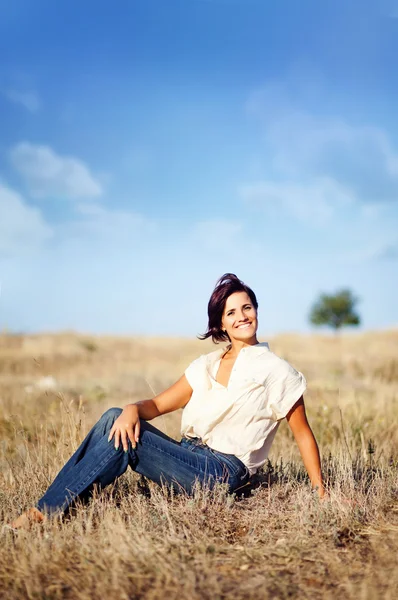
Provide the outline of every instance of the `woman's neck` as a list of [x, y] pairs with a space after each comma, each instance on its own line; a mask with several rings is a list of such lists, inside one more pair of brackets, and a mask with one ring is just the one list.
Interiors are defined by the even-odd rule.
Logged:
[[242, 348], [246, 347], [253, 346], [259, 343], [256, 337], [254, 337], [248, 342], [240, 341], [240, 340], [232, 342], [231, 341], [227, 349], [227, 350], [223, 356], [226, 356], [228, 353], [228, 357], [233, 358], [237, 356]]

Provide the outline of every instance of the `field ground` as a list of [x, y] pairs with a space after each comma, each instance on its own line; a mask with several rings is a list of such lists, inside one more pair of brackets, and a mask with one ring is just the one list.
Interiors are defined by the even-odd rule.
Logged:
[[[306, 399], [307, 413], [321, 450], [324, 474], [331, 490], [331, 500], [323, 503], [311, 494], [296, 446], [286, 423], [280, 427], [268, 462], [245, 496], [228, 496], [221, 484], [213, 492], [199, 489], [194, 497], [171, 496], [151, 482], [145, 482], [130, 470], [112, 487], [95, 496], [88, 506], [78, 508], [72, 519], [49, 523], [33, 532], [2, 533], [0, 548], [0, 599], [61, 599], [86, 600], [95, 598], [193, 600], [291, 598], [393, 599], [398, 588], [398, 330], [333, 337], [286, 335], [269, 340], [271, 349], [304, 373], [309, 384]], [[60, 335], [0, 336], [0, 503], [1, 523], [7, 522], [36, 501], [95, 421], [107, 408], [154, 396], [175, 381], [193, 358], [214, 348], [210, 342], [181, 339], [95, 337], [65, 333]], [[157, 427], [179, 440], [180, 414], [174, 413], [152, 421]]]

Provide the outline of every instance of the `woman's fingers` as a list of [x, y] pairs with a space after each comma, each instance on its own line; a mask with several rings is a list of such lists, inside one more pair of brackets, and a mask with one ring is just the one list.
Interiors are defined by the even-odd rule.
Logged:
[[135, 448], [136, 444], [135, 442], [133, 430], [133, 426], [129, 426], [127, 429], [127, 434], [133, 448]]
[[124, 451], [127, 452], [128, 450], [128, 445], [129, 439], [133, 448], [135, 448], [139, 440], [140, 430], [140, 423], [139, 418], [136, 423], [132, 423], [127, 425], [124, 422], [121, 428], [119, 424], [117, 419], [109, 431], [108, 442], [110, 442], [114, 436], [114, 446], [117, 451], [121, 442]]
[[128, 441], [127, 436], [126, 429], [122, 429], [121, 432], [121, 437], [123, 449], [126, 453], [128, 450]]
[[140, 430], [140, 420], [138, 420], [136, 424], [134, 430], [135, 428], [134, 434], [136, 442], [137, 443], [139, 442]]

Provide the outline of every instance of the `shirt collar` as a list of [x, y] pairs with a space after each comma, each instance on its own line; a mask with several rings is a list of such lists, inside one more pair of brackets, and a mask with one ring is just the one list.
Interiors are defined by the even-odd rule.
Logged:
[[[256, 354], [263, 353], [264, 349], [268, 349], [269, 351], [269, 346], [267, 342], [261, 342], [257, 344], [250, 346], [245, 346], [245, 347], [241, 349], [248, 353], [252, 354]], [[233, 346], [229, 343], [223, 351], [227, 351], [226, 350], [231, 348]]]
[[[244, 347], [241, 351], [242, 351], [246, 354], [257, 356], [265, 352], [269, 351], [269, 344], [266, 342], [257, 343], [259, 344]], [[212, 352], [208, 355], [210, 362], [213, 360], [218, 360], [227, 350], [231, 348], [231, 344], [228, 344], [226, 347], [218, 349]]]

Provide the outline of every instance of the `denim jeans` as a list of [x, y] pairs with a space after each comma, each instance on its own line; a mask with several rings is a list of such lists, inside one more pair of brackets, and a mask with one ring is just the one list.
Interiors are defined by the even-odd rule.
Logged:
[[249, 472], [246, 466], [234, 455], [218, 452], [203, 444], [199, 438], [192, 439], [184, 438], [179, 442], [171, 438], [146, 421], [141, 419], [140, 438], [135, 450], [130, 443], [126, 454], [121, 444], [116, 451], [113, 439], [108, 443], [109, 432], [115, 420], [123, 410], [119, 408], [111, 408], [105, 412], [88, 434], [77, 450], [61, 470], [36, 506], [41, 511], [50, 515], [63, 512], [78, 498], [87, 499], [96, 483], [102, 489], [126, 471], [129, 465], [135, 471], [158, 483], [171, 487], [176, 491], [191, 494], [196, 480], [212, 489], [217, 481], [227, 483], [230, 494], [249, 480]]

